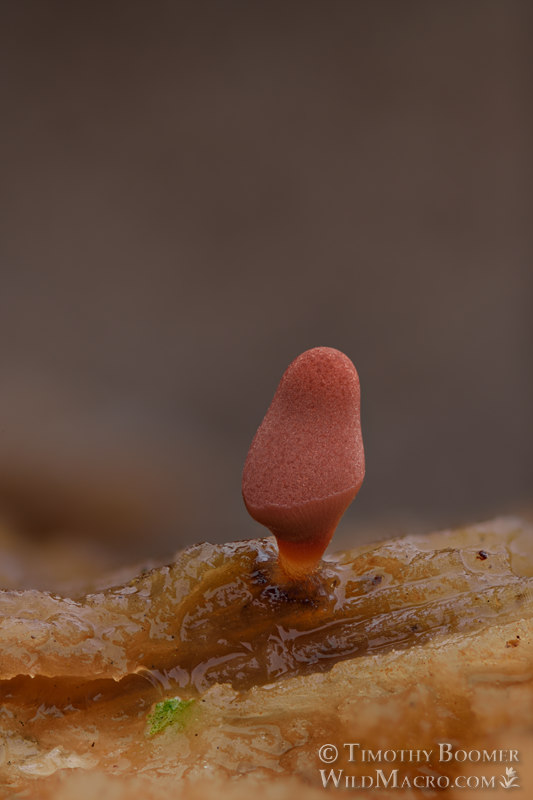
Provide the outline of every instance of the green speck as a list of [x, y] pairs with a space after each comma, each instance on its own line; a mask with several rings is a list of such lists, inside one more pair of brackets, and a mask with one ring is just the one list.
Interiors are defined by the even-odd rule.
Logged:
[[187, 700], [183, 700], [178, 697], [174, 697], [165, 700], [156, 704], [153, 712], [149, 715], [148, 720], [149, 727], [148, 734], [150, 736], [156, 735], [172, 725], [178, 730], [183, 729], [189, 718], [191, 713], [191, 707], [194, 703], [193, 699]]

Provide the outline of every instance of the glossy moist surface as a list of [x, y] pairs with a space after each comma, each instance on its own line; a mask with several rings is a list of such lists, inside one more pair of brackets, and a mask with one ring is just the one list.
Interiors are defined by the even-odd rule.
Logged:
[[[201, 544], [184, 551], [173, 565], [146, 572], [128, 583], [72, 599], [34, 591], [0, 593], [0, 683], [3, 748], [0, 757], [2, 777], [13, 789], [30, 791], [36, 779], [45, 787], [65, 778], [64, 768], [126, 776], [138, 771], [146, 781], [170, 775], [194, 782], [207, 772], [219, 781], [246, 773], [255, 778], [293, 776], [314, 782], [319, 780], [316, 750], [326, 736], [349, 736], [356, 716], [358, 736], [365, 736], [369, 744], [402, 734], [420, 745], [447, 735], [472, 743], [474, 734], [487, 738], [511, 729], [523, 737], [533, 708], [531, 633], [533, 598], [531, 530], [517, 520], [502, 520], [457, 531], [395, 540], [330, 557], [313, 581], [299, 588], [278, 584], [272, 539], [218, 545]], [[177, 719], [160, 731], [150, 734], [155, 704], [178, 696], [180, 703], [191, 699], [186, 724]]]

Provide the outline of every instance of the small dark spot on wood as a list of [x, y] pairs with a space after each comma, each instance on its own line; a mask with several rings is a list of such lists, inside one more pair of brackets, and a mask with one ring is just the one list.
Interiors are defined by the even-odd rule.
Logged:
[[383, 578], [383, 576], [378, 574], [374, 576], [371, 581], [373, 585], [378, 585], [382, 582]]
[[264, 584], [268, 582], [268, 577], [264, 571], [260, 569], [258, 569], [251, 573], [251, 578], [253, 583], [260, 584]]
[[94, 747], [95, 746], [95, 742], [93, 741], [91, 745], [91, 747]]
[[274, 585], [270, 585], [261, 593], [261, 597], [267, 601], [272, 601], [276, 602], [283, 601], [288, 601], [289, 599], [286, 591], [284, 591], [281, 587]]
[[482, 550], [479, 550], [477, 554], [477, 558], [480, 560], [484, 560], [488, 558], [488, 554], [486, 551]]

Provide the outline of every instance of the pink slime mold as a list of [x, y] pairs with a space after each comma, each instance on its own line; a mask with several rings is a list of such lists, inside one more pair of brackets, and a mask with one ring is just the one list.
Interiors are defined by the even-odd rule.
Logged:
[[351, 360], [339, 350], [326, 347], [317, 347], [304, 352], [289, 365], [282, 378], [269, 408], [251, 444], [243, 470], [242, 491], [246, 507], [251, 516], [270, 530], [277, 538], [280, 566], [287, 579], [303, 580], [316, 569], [341, 517], [360, 489], [364, 477], [365, 467], [360, 421], [360, 392], [358, 374]]

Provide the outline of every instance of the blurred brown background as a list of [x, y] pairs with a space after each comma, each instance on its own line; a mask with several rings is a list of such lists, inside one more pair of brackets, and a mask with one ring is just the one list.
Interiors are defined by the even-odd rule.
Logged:
[[533, 471], [532, 274], [532, 5], [527, 2], [232, 2], [15, 2], [0, 4], [1, 67], [0, 504], [3, 518], [18, 531], [41, 537], [64, 532], [117, 544], [126, 556], [159, 555], [201, 538], [217, 541], [257, 535], [261, 529], [247, 516], [240, 497], [240, 475], [247, 449], [285, 367], [299, 352], [316, 345], [338, 346], [352, 358], [361, 376], [367, 475], [363, 488], [340, 528], [338, 543], [407, 528], [449, 525], [529, 506]]

